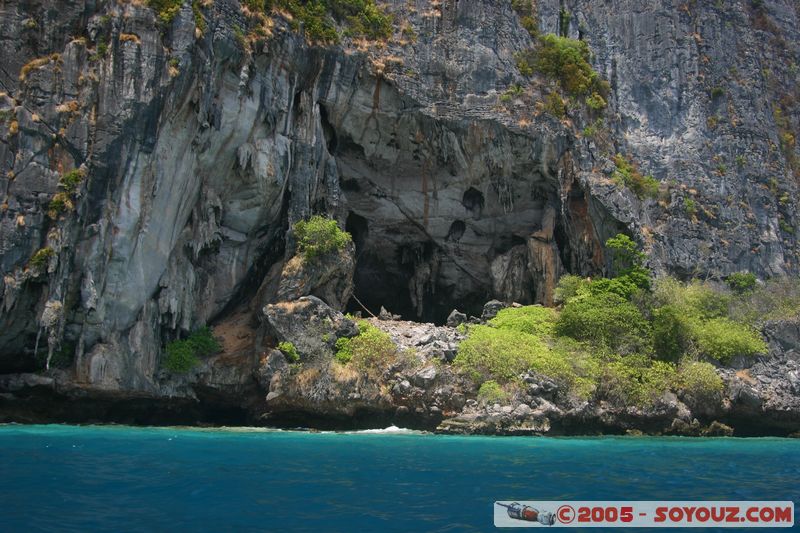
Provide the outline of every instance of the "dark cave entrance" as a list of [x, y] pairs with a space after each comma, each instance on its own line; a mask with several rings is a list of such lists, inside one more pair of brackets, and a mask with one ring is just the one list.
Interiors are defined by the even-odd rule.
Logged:
[[346, 221], [345, 228], [352, 236], [356, 251], [356, 263], [354, 277], [354, 298], [351, 298], [346, 307], [346, 312], [366, 314], [364, 307], [371, 313], [377, 316], [383, 307], [406, 320], [417, 320], [409, 290], [409, 284], [413, 273], [397, 268], [397, 264], [389, 264], [369, 244], [369, 224], [366, 218], [350, 211]]

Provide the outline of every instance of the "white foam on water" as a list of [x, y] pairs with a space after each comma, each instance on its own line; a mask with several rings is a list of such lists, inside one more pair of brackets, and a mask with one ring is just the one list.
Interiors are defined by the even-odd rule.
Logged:
[[393, 425], [383, 429], [372, 429], [356, 431], [348, 432], [346, 433], [361, 434], [411, 434], [419, 433], [421, 432], [405, 428], [401, 428]]

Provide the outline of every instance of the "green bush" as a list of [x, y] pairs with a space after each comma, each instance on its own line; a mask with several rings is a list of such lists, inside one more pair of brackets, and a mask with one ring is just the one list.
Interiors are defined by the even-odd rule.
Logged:
[[291, 363], [295, 363], [299, 362], [300, 358], [299, 354], [294, 344], [287, 341], [278, 343], [278, 349], [286, 356], [287, 360]]
[[755, 325], [770, 320], [790, 319], [800, 316], [800, 279], [787, 277], [768, 280], [764, 285], [758, 285], [752, 290], [740, 295], [731, 302], [731, 318], [737, 321]]
[[709, 284], [697, 281], [684, 283], [669, 277], [663, 277], [655, 281], [653, 289], [653, 303], [655, 307], [667, 305], [672, 305], [684, 316], [701, 319], [707, 319], [727, 316], [731, 301], [730, 296], [716, 289]]
[[553, 91], [545, 97], [544, 110], [555, 118], [562, 119], [566, 116], [567, 109], [566, 104], [557, 91]]
[[31, 258], [28, 263], [29, 267], [36, 269], [46, 269], [49, 264], [50, 260], [55, 254], [54, 250], [49, 247], [45, 247], [38, 250]]
[[674, 305], [666, 305], [654, 310], [652, 323], [654, 351], [662, 359], [676, 361], [689, 351], [692, 334], [691, 318]]
[[586, 106], [593, 110], [598, 111], [606, 108], [607, 104], [606, 100], [597, 92], [594, 92], [589, 96], [585, 99]]
[[199, 363], [199, 357], [207, 356], [219, 351], [221, 347], [217, 340], [213, 336], [211, 330], [206, 326], [194, 332], [186, 339], [173, 341], [167, 344], [165, 352], [165, 358], [163, 364], [166, 369], [174, 373], [186, 373]]
[[735, 322], [727, 318], [715, 318], [693, 324], [692, 336], [697, 349], [700, 353], [723, 363], [729, 362], [734, 356], [751, 356], [767, 353], [767, 345], [757, 331], [747, 325]]
[[741, 272], [737, 273], [733, 273], [726, 277], [726, 281], [731, 289], [739, 295], [752, 290], [755, 288], [757, 279], [754, 274], [747, 272]]
[[539, 33], [536, 9], [536, 5], [534, 0], [512, 0], [512, 7], [520, 18], [520, 22], [523, 28], [534, 38], [538, 38]]
[[565, 92], [571, 96], [579, 96], [592, 94], [596, 92], [601, 98], [608, 94], [609, 87], [592, 68], [590, 61], [590, 52], [587, 44], [583, 41], [562, 37], [552, 34], [547, 34], [539, 38], [537, 48], [525, 54], [522, 58], [531, 68], [557, 81]]
[[565, 303], [570, 299], [576, 296], [580, 293], [584, 294], [588, 293], [588, 287], [590, 282], [583, 277], [569, 274], [561, 276], [554, 292], [554, 301], [559, 304]]
[[478, 399], [483, 402], [490, 404], [499, 403], [503, 403], [507, 400], [509, 396], [497, 382], [493, 380], [488, 380], [481, 385], [478, 392]]
[[298, 244], [298, 251], [309, 261], [334, 251], [343, 249], [351, 240], [351, 235], [341, 229], [336, 221], [320, 216], [313, 216], [309, 220], [300, 221], [294, 224], [293, 228]]
[[686, 361], [679, 366], [678, 385], [682, 390], [696, 401], [701, 402], [712, 402], [718, 400], [724, 388], [724, 384], [722, 379], [717, 373], [713, 365], [706, 362]]
[[183, 2], [183, 0], [147, 0], [147, 5], [155, 11], [161, 21], [166, 24], [172, 23], [172, 21], [179, 12]]
[[508, 329], [530, 334], [539, 337], [552, 335], [554, 331], [557, 314], [555, 310], [538, 305], [527, 306], [514, 308], [513, 307], [500, 310], [495, 317], [488, 322], [493, 326], [500, 329]]
[[74, 195], [87, 174], [82, 169], [74, 169], [61, 177], [59, 181], [59, 185], [66, 194]]
[[358, 322], [359, 334], [351, 338], [339, 338], [335, 344], [336, 350], [335, 359], [342, 364], [351, 364], [361, 371], [378, 370], [386, 369], [398, 355], [398, 349], [389, 334], [374, 326], [365, 320]]
[[614, 158], [616, 169], [612, 176], [613, 181], [619, 185], [626, 187], [633, 191], [640, 198], [656, 198], [658, 195], [659, 183], [656, 179], [649, 175], [642, 175], [637, 166], [628, 158], [623, 157], [621, 154], [617, 154]]
[[58, 219], [60, 215], [73, 209], [74, 205], [70, 195], [65, 192], [58, 192], [53, 197], [49, 203], [47, 209], [47, 216], [54, 220]]
[[376, 5], [374, 0], [328, 0], [333, 16], [349, 25], [347, 32], [353, 35], [362, 35], [371, 39], [388, 39], [393, 33], [392, 16]]
[[363, 36], [370, 39], [388, 39], [393, 34], [393, 17], [371, 0], [246, 0], [245, 3], [251, 11], [266, 11], [274, 7], [282, 9], [292, 15], [294, 29], [298, 29], [301, 23], [306, 36], [313, 41], [323, 43], [337, 43], [340, 37], [333, 20], [337, 20], [346, 26], [345, 34], [355, 36]]
[[576, 353], [564, 347], [552, 349], [536, 336], [511, 329], [504, 329], [487, 326], [475, 326], [469, 329], [469, 335], [460, 345], [454, 365], [477, 382], [493, 379], [499, 383], [507, 383], [517, 381], [520, 375], [530, 370], [553, 379], [569, 390], [573, 390], [577, 387], [582, 390], [586, 388], [577, 369], [590, 366], [580, 357], [571, 357]]
[[561, 336], [567, 336], [575, 339], [609, 347], [615, 350], [624, 348], [629, 349], [647, 349], [649, 345], [650, 325], [637, 307], [618, 294], [610, 293], [591, 294], [584, 297], [569, 299], [556, 323], [556, 333]]
[[648, 357], [640, 355], [633, 355], [614, 359], [605, 365], [601, 383], [601, 395], [613, 403], [620, 405], [647, 408], [652, 406], [657, 400], [674, 387], [677, 381], [677, 370], [673, 364], [660, 361], [652, 361]]

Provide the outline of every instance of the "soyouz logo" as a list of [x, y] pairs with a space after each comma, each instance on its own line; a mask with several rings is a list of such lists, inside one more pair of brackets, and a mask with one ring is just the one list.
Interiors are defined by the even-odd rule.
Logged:
[[794, 523], [794, 503], [790, 501], [496, 501], [494, 507], [494, 526], [499, 527], [714, 527], [792, 527]]

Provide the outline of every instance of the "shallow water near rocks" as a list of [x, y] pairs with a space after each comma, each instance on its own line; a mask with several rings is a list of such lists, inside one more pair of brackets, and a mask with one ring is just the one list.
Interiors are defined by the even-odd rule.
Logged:
[[322, 531], [491, 531], [494, 500], [593, 500], [800, 500], [800, 440], [778, 439], [461, 437], [432, 435], [398, 430], [346, 433], [314, 433], [242, 428], [202, 429], [105, 426], [38, 426], [0, 425], [0, 529], [7, 531], [150, 531], [155, 530]]

